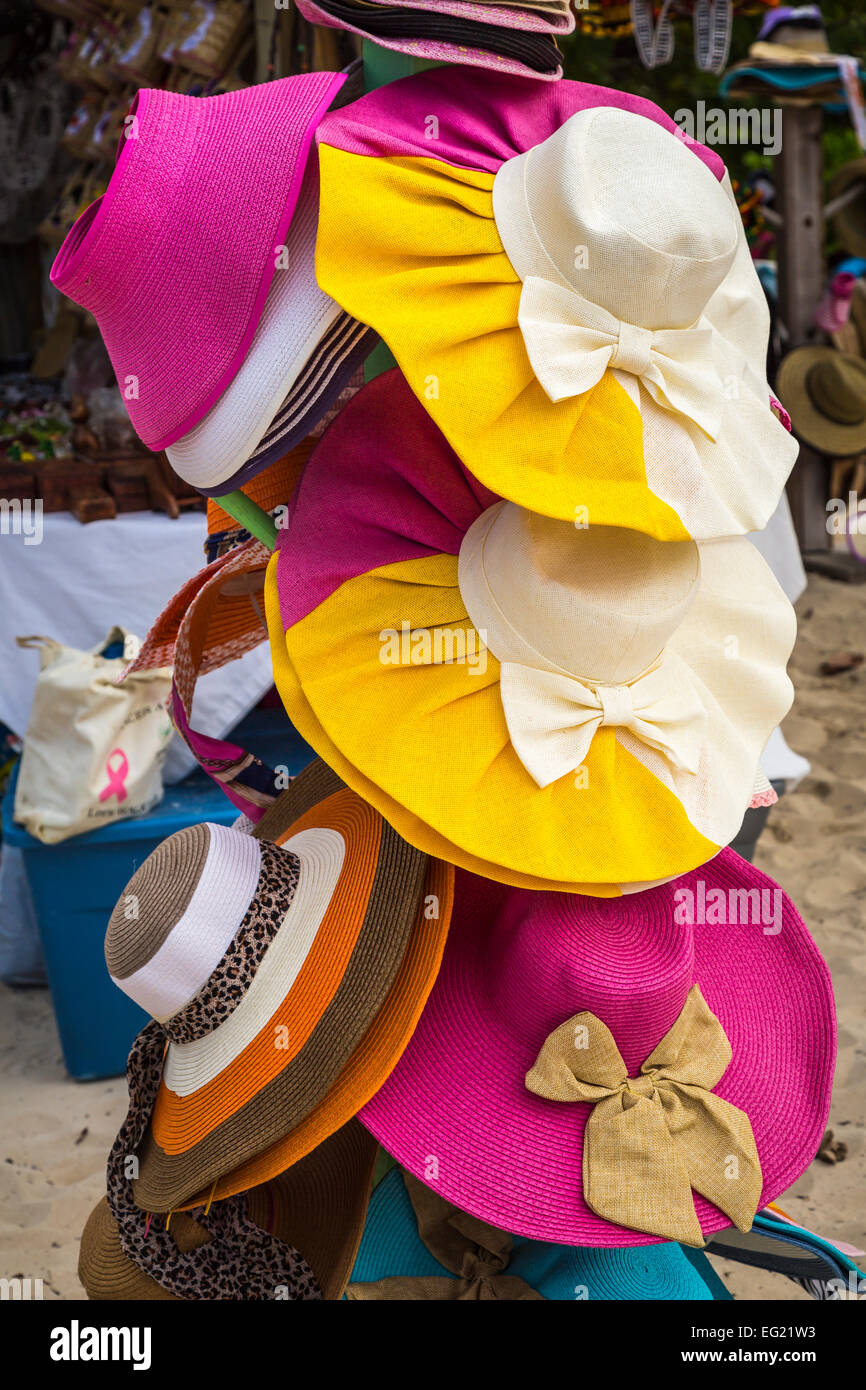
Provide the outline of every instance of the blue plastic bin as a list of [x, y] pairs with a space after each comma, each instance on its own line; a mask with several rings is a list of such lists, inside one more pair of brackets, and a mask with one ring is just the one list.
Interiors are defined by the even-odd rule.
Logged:
[[[196, 772], [182, 782], [166, 789], [163, 801], [144, 817], [122, 821], [51, 846], [43, 845], [12, 821], [17, 768], [2, 804], [2, 833], [4, 842], [21, 848], [34, 904], [65, 1064], [72, 1077], [83, 1080], [124, 1074], [131, 1042], [148, 1018], [111, 980], [105, 964], [103, 945], [108, 917], [131, 876], [161, 840], [179, 829], [206, 820], [230, 825], [240, 814], [218, 785], [204, 773]], [[230, 737], [271, 765], [283, 765], [296, 775], [314, 755], [281, 710], [255, 710]]]

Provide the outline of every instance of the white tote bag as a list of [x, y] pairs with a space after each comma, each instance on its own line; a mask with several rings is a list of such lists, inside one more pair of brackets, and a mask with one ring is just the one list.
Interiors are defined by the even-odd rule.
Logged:
[[[173, 731], [167, 708], [171, 687], [171, 668], [160, 668], [132, 675], [119, 687], [114, 681], [130, 661], [130, 649], [137, 640], [116, 626], [96, 648], [86, 652], [67, 647], [47, 637], [17, 637], [18, 646], [40, 649], [41, 666], [22, 755], [15, 798], [14, 819], [40, 840], [49, 845], [118, 820], [146, 814], [163, 796], [161, 769]], [[116, 643], [123, 643], [126, 655], [108, 658], [102, 653]]]

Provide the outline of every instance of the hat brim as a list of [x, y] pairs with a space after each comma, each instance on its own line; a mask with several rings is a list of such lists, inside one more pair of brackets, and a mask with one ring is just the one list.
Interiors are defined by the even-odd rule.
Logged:
[[250, 599], [251, 590], [236, 583], [240, 578], [264, 574], [270, 555], [269, 549], [256, 539], [250, 539], [213, 561], [186, 582], [170, 600], [149, 631], [138, 654], [123, 673], [124, 678], [132, 673], [175, 664], [177, 646], [182, 630], [194, 642], [199, 674], [204, 674], [240, 657], [260, 644], [266, 637], [260, 617]]
[[218, 496], [231, 489], [243, 486], [318, 428], [380, 340], [377, 333], [342, 312], [319, 342], [290, 390], [269, 422], [257, 446], [236, 473], [217, 486], [197, 488], [206, 496]]
[[[299, 1250], [312, 1268], [324, 1300], [340, 1300], [356, 1256], [362, 1234], [376, 1159], [379, 1146], [357, 1121], [351, 1120], [304, 1160], [248, 1194], [248, 1217], [257, 1225]], [[122, 1247], [117, 1225], [105, 1198], [90, 1215], [81, 1237], [78, 1273], [89, 1299], [97, 1301], [182, 1301], [129, 1259]], [[208, 1233], [176, 1213], [171, 1224], [180, 1250], [187, 1251], [207, 1242]]]
[[772, 1229], [773, 1223], [763, 1220], [759, 1215], [749, 1233], [730, 1228], [715, 1234], [710, 1244], [711, 1253], [746, 1265], [802, 1280], [812, 1279], [827, 1280], [847, 1277], [848, 1269], [847, 1264], [819, 1241], [815, 1241], [810, 1234], [794, 1227]]
[[791, 418], [794, 431], [803, 441], [824, 454], [837, 457], [853, 456], [866, 450], [866, 419], [856, 425], [844, 425], [830, 419], [817, 408], [808, 393], [806, 381], [810, 369], [819, 362], [840, 360], [838, 349], [820, 345], [796, 348], [785, 357], [779, 367], [776, 386], [780, 398]]
[[[527, 1090], [524, 1083], [545, 1036], [516, 1038], [510, 1018], [499, 1015], [488, 985], [491, 924], [506, 900], [458, 875], [453, 926], [440, 974], [415, 1034], [393, 1074], [358, 1116], [397, 1162], [449, 1201], [486, 1222], [534, 1239], [589, 1246], [637, 1246], [657, 1243], [652, 1236], [607, 1222], [589, 1209], [582, 1191], [583, 1135], [592, 1106], [547, 1100]], [[733, 1059], [713, 1092], [745, 1112], [751, 1123], [763, 1174], [762, 1205], [779, 1195], [801, 1174], [817, 1150], [828, 1114], [835, 1052], [835, 1016], [829, 972], [792, 903], [783, 897], [781, 930], [767, 936], [762, 925], [700, 925], [694, 932], [694, 979], [730, 1041]], [[728, 849], [699, 871], [707, 892], [757, 886], [779, 891], [771, 881]], [[697, 885], [694, 876], [640, 895], [642, 930], [671, 923], [677, 888]], [[730, 1224], [730, 1218], [695, 1193], [696, 1213], [705, 1236]]]
[[[394, 355], [412, 390], [467, 466], [486, 486], [531, 511], [573, 522], [582, 515], [591, 524], [633, 527], [663, 540], [708, 539], [759, 530], [769, 521], [798, 448], [771, 410], [763, 365], [770, 318], [727, 179], [722, 183], [738, 228], [737, 253], [730, 271], [709, 301], [701, 322], [712, 329], [714, 368], [724, 387], [718, 436], [712, 440], [695, 422], [658, 404], [634, 377], [608, 370], [590, 391], [552, 403], [534, 373], [518, 321], [522, 284], [501, 240], [492, 184], [503, 163], [498, 144], [489, 136], [490, 158], [457, 157], [458, 142], [447, 127], [421, 150], [401, 136], [405, 123], [398, 82], [389, 100], [377, 93], [326, 123], [319, 133], [321, 200], [316, 264], [319, 282], [349, 313], [376, 328]], [[616, 93], [569, 83], [573, 110], [618, 104]], [[347, 237], [365, 246], [364, 267], [344, 255]], [[537, 140], [558, 129], [549, 112], [546, 124], [530, 122]], [[650, 104], [640, 115], [656, 128], [667, 120]], [[692, 147], [696, 174], [706, 178], [697, 147]], [[487, 115], [492, 127], [499, 107], [491, 95]], [[486, 98], [483, 90], [470, 107], [476, 117]], [[397, 131], [393, 137], [381, 129], [389, 115]], [[392, 290], [384, 297], [373, 288], [384, 280]]]
[[[417, 403], [397, 411], [401, 379], [393, 374], [370, 383], [346, 408], [312, 457], [266, 580], [265, 602], [277, 686], [293, 724], [307, 741], [411, 843], [469, 869], [514, 885], [611, 896], [682, 874], [711, 857], [737, 833], [751, 796], [765, 740], [790, 707], [793, 691], [784, 669], [796, 635], [793, 610], [754, 546], [738, 537], [700, 547], [702, 577], [694, 604], [667, 646], [698, 684], [706, 717], [699, 768], [694, 773], [677, 770], [624, 730], [599, 729], [584, 761], [586, 776], [578, 789], [572, 776], [540, 789], [512, 748], [499, 690], [499, 664], [471, 623], [457, 583], [457, 556], [467, 530], [486, 510], [487, 493], [473, 485]], [[431, 639], [415, 659], [386, 653], [384, 640], [405, 630]], [[465, 639], [465, 654], [445, 648], [455, 634]], [[392, 737], [378, 737], [384, 719]]]
[[318, 206], [318, 168], [315, 160], [309, 167], [287, 236], [285, 268], [278, 266], [248, 352], [232, 381], [202, 421], [165, 451], [175, 471], [205, 495], [218, 495], [234, 488], [268, 465], [269, 451], [261, 448], [264, 435], [272, 433], [276, 415], [291, 420], [280, 439], [283, 452], [312, 429], [353, 371], [358, 353], [347, 349], [363, 341], [369, 351], [377, 339], [365, 326], [354, 322], [316, 284], [314, 260]]
[[189, 1044], [170, 1043], [154, 1111], [139, 1154], [140, 1174], [133, 1187], [136, 1204], [148, 1211], [169, 1211], [284, 1137], [322, 1102], [362, 1041], [388, 995], [407, 950], [424, 882], [427, 861], [320, 762], [313, 763], [293, 781], [256, 829], [256, 837], [275, 835], [302, 860], [301, 880], [284, 919], [240, 1005], [210, 1033]]
[[[833, 224], [842, 246], [851, 256], [866, 257], [866, 221], [862, 215], [866, 193], [865, 187], [862, 196], [852, 204], [848, 204], [833, 215]], [[866, 158], [859, 158], [846, 164], [834, 174], [830, 184], [829, 195], [831, 202], [839, 197], [855, 184], [866, 184]], [[861, 215], [857, 216], [858, 209]]]
[[[711, 1301], [720, 1292], [727, 1295], [705, 1256], [698, 1253], [694, 1263], [678, 1244], [669, 1241], [650, 1248], [607, 1248], [541, 1244], [516, 1237], [506, 1273], [521, 1279], [548, 1301], [574, 1301], [580, 1288], [591, 1301]], [[380, 1182], [372, 1194], [362, 1240], [346, 1291], [351, 1300], [351, 1285], [392, 1278], [453, 1277], [433, 1256], [419, 1235], [417, 1220], [401, 1171], [396, 1167]]]
[[[217, 1180], [214, 1196], [220, 1198], [230, 1196], [263, 1182], [290, 1167], [316, 1148], [334, 1128], [343, 1124], [375, 1094], [387, 1078], [411, 1038], [438, 972], [452, 914], [454, 886], [454, 868], [442, 860], [430, 859], [410, 943], [385, 1003], [345, 1068], [320, 1105], [278, 1142]], [[203, 1191], [181, 1206], [186, 1209], [205, 1201], [210, 1194]]]
[[[447, 15], [479, 21], [486, 24], [512, 28], [530, 32], [553, 32], [564, 35], [574, 31], [575, 20], [564, 0], [554, 3], [533, 4], [530, 11], [526, 6], [526, 0], [507, 0], [503, 3], [489, 3], [485, 0], [476, 3], [472, 0], [406, 0], [401, 9], [428, 12], [435, 15]], [[364, 5], [369, 4], [383, 8], [393, 8], [392, 0], [363, 0]]]
[[[133, 112], [140, 128], [137, 138], [126, 138], [104, 198], [80, 217], [61, 248], [50, 275], [57, 288], [94, 312], [137, 433], [151, 450], [167, 448], [192, 430], [214, 406], [243, 365], [265, 305], [275, 268], [273, 248], [285, 244], [300, 191], [315, 129], [346, 79], [341, 73], [310, 73], [208, 98], [191, 98], [149, 89], [139, 92]], [[231, 276], [231, 295], [220, 295], [212, 267]]]
[[408, 53], [417, 59], [434, 61], [444, 65], [468, 65], [475, 69], [492, 69], [499, 73], [546, 82], [556, 82], [562, 75], [561, 56], [557, 54], [552, 32], [550, 37], [551, 57], [559, 56], [559, 63], [549, 70], [539, 71], [516, 57], [494, 53], [475, 42], [465, 42], [461, 37], [454, 40], [419, 36], [389, 37], [362, 25], [363, 11], [359, 8], [357, 25], [344, 18], [337, 18], [311, 0], [298, 0], [298, 7], [303, 17], [314, 25], [351, 32], [387, 50]]

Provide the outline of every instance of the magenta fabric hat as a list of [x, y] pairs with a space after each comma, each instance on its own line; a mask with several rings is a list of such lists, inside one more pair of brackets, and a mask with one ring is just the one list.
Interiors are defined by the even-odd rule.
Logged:
[[193, 97], [155, 89], [139, 90], [126, 121], [114, 172], [105, 194], [79, 217], [62, 245], [50, 274], [56, 288], [92, 313], [100, 328], [134, 427], [145, 444], [154, 451], [171, 445], [200, 422], [235, 376], [252, 341], [296, 205], [315, 129], [346, 79], [342, 73], [314, 72], [210, 97]]
[[835, 1056], [835, 1018], [829, 971], [792, 903], [773, 881], [728, 849], [697, 872], [632, 897], [605, 900], [504, 888], [458, 870], [452, 924], [441, 971], [411, 1042], [385, 1085], [360, 1113], [360, 1120], [404, 1168], [471, 1215], [526, 1237], [591, 1247], [653, 1244], [674, 1206], [681, 1238], [692, 1244], [732, 1223], [747, 1230], [757, 1209], [782, 1193], [813, 1160], [826, 1124]]
[[[425, 71], [379, 88], [343, 109], [327, 114], [317, 130], [317, 141], [355, 154], [377, 157], [415, 157], [433, 159], [453, 166], [496, 174], [503, 163], [543, 142], [577, 112], [603, 105], [638, 114], [681, 136], [680, 129], [660, 107], [645, 98], [610, 88], [565, 79], [549, 87], [508, 75], [496, 63], [497, 72], [480, 72], [452, 66]], [[725, 164], [716, 152], [694, 141], [688, 145], [719, 181], [725, 177]], [[436, 117], [435, 139], [430, 134], [430, 114]]]

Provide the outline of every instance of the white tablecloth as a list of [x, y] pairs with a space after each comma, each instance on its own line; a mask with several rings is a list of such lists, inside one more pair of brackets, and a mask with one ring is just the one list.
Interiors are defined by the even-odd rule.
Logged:
[[[83, 525], [66, 512], [44, 515], [42, 543], [26, 545], [24, 536], [0, 533], [0, 719], [22, 737], [26, 730], [39, 663], [38, 652], [18, 649], [16, 635], [48, 635], [70, 646], [88, 650], [100, 642], [115, 623], [142, 638], [172, 595], [204, 565], [205, 516], [200, 513], [183, 515], [174, 521], [158, 513], [131, 513], [112, 520]], [[221, 738], [258, 702], [273, 681], [267, 641], [240, 660], [199, 680], [192, 723], [202, 732]], [[164, 767], [165, 781], [177, 781], [196, 765], [192, 756], [176, 735]]]

